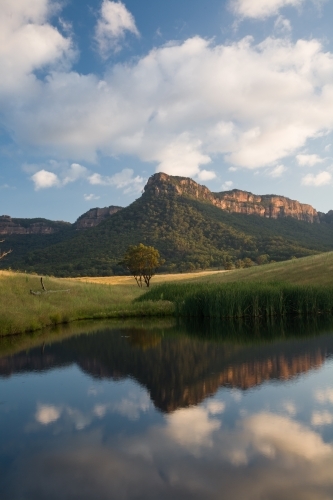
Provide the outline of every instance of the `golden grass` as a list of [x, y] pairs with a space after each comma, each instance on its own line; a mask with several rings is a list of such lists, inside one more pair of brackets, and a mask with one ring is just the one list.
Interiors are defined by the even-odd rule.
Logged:
[[[41, 290], [40, 277], [19, 273], [1, 273], [0, 278], [0, 335], [5, 335], [37, 330], [52, 325], [86, 319], [96, 319], [169, 315], [173, 314], [173, 305], [169, 303], [149, 304], [144, 307], [132, 301], [143, 292], [135, 284], [134, 279], [132, 285], [107, 286], [89, 283], [82, 283], [71, 280], [45, 277], [44, 283], [47, 290], [54, 290], [58, 292], [34, 296], [30, 294], [30, 289], [37, 291]], [[69, 288], [69, 292], [60, 291]]]
[[[120, 277], [59, 279], [47, 277], [44, 281], [47, 289], [61, 290], [69, 288], [70, 292], [31, 296], [29, 289], [41, 290], [39, 276], [0, 271], [0, 335], [4, 335], [40, 329], [49, 325], [69, 322], [80, 319], [115, 318], [172, 315], [174, 310], [171, 302], [149, 302], [135, 303], [134, 300], [147, 290], [138, 288], [133, 278], [125, 276]], [[192, 273], [160, 275], [153, 276], [151, 287], [168, 282], [187, 282], [224, 283], [236, 281], [282, 281], [302, 285], [318, 285], [325, 286], [333, 284], [333, 251], [322, 254], [299, 259], [232, 271], [208, 271]]]

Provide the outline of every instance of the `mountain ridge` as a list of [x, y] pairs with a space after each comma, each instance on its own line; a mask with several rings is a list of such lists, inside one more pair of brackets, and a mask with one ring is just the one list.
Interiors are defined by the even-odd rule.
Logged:
[[[285, 198], [266, 195], [259, 200], [247, 192], [233, 191], [214, 193], [189, 178], [175, 177], [161, 173], [151, 176], [141, 197], [125, 208], [110, 206], [105, 209], [92, 209], [78, 219], [85, 229], [78, 230], [75, 223], [66, 225], [57, 232], [50, 234], [14, 234], [5, 236], [6, 244], [15, 251], [0, 262], [0, 267], [4, 267], [59, 276], [105, 276], [115, 274], [126, 274], [126, 270], [119, 264], [129, 245], [146, 244], [158, 249], [165, 263], [158, 271], [163, 272], [183, 272], [211, 268], [228, 268], [242, 265], [246, 259], [247, 264], [286, 260], [295, 257], [301, 257], [333, 250], [333, 226], [330, 211], [324, 220], [312, 207]], [[231, 203], [240, 192], [243, 197], [237, 211], [233, 205], [226, 211], [217, 203]], [[272, 203], [272, 198], [282, 200], [285, 205], [276, 208]]]
[[[217, 192], [210, 191], [206, 186], [199, 184], [187, 177], [173, 176], [163, 173], [157, 173], [150, 177], [144, 189], [145, 193], [153, 191], [157, 197], [161, 193], [169, 195], [187, 196], [210, 203], [215, 206], [230, 213], [239, 213], [275, 219], [286, 217], [290, 217], [310, 223], [330, 222], [333, 218], [333, 211], [331, 210], [326, 214], [318, 211], [310, 205], [289, 198], [281, 195], [270, 194], [262, 195], [257, 195], [245, 190], [235, 189], [227, 191]], [[64, 228], [64, 225], [71, 226], [78, 230], [94, 227], [123, 208], [118, 206], [112, 206], [92, 208], [78, 217], [73, 224], [62, 221], [53, 221], [41, 218], [12, 218], [7, 215], [0, 216], [0, 235], [21, 234], [51, 234]]]

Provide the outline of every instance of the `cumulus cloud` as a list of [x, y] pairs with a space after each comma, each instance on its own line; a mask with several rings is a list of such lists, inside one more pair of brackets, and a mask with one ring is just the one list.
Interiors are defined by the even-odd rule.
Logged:
[[[276, 164], [305, 146], [308, 140], [333, 129], [333, 55], [324, 49], [319, 41], [314, 39], [293, 41], [280, 38], [269, 38], [256, 45], [250, 36], [234, 43], [218, 45], [198, 37], [156, 48], [137, 60], [113, 66], [101, 79], [92, 74], [84, 75], [54, 67], [43, 81], [37, 79], [33, 71], [48, 64], [67, 60], [71, 52], [71, 42], [47, 23], [48, 1], [36, 0], [40, 4], [39, 15], [34, 17], [36, 30], [42, 33], [45, 55], [38, 58], [32, 38], [24, 38], [24, 50], [28, 52], [27, 61], [21, 61], [21, 45], [7, 44], [0, 57], [5, 78], [0, 82], [0, 100], [4, 122], [19, 144], [33, 147], [58, 159], [71, 157], [76, 162], [95, 161], [99, 154], [106, 156], [127, 154], [156, 165], [156, 170], [176, 175], [195, 176], [203, 180], [212, 180], [214, 173], [206, 167], [215, 158], [219, 157], [237, 168], [256, 169]], [[17, 35], [7, 9], [2, 16], [9, 40]], [[30, 23], [15, 13], [15, 22], [23, 31], [30, 28]], [[122, 9], [122, 3], [106, 2], [105, 5]], [[100, 183], [114, 182], [100, 176]], [[44, 29], [50, 30], [50, 37], [43, 33]], [[116, 28], [110, 28], [112, 33], [118, 33]]]
[[43, 169], [35, 173], [31, 178], [33, 181], [35, 185], [35, 190], [38, 190], [52, 187], [61, 185], [58, 176], [52, 172], [47, 171]]
[[274, 169], [269, 172], [269, 175], [274, 178], [277, 178], [282, 176], [283, 174], [287, 169], [284, 165], [279, 165], [274, 168]]
[[[49, 167], [52, 167], [57, 170], [60, 166], [61, 171], [56, 174], [54, 172], [43, 169], [39, 170], [31, 176], [31, 178], [35, 185], [35, 190], [37, 190], [54, 187], [59, 187], [67, 185], [69, 183], [74, 182], [82, 178], [87, 178], [89, 173], [88, 169], [84, 167], [79, 164], [74, 163], [70, 166], [58, 164], [57, 162], [49, 162]], [[30, 165], [24, 164], [23, 169], [27, 172], [33, 171], [39, 168], [35, 165]]]
[[297, 161], [300, 166], [307, 166], [312, 167], [316, 165], [316, 164], [323, 163], [325, 160], [320, 157], [316, 154], [300, 154], [296, 156]]
[[5, 0], [1, 0], [0, 30], [0, 64], [2, 71], [2, 77], [0, 83], [0, 100], [3, 93], [11, 95], [17, 90], [25, 88], [27, 94], [34, 91], [34, 85], [37, 79], [31, 74], [36, 70], [49, 65], [68, 63], [73, 57], [74, 53], [71, 39], [63, 37], [56, 28], [47, 22], [57, 4], [49, 0]]
[[237, 15], [243, 18], [264, 19], [271, 16], [277, 15], [282, 8], [288, 6], [298, 7], [302, 5], [306, 0], [231, 0], [230, 5], [233, 12]]
[[125, 36], [126, 32], [130, 32], [138, 37], [140, 35], [136, 26], [134, 17], [127, 9], [125, 5], [121, 2], [116, 2], [107, 0], [103, 0], [101, 11], [101, 16], [97, 24], [95, 36], [98, 44], [100, 54], [105, 57], [112, 51], [120, 51], [120, 42]]
[[203, 170], [200, 171], [197, 176], [200, 181], [206, 181], [211, 180], [215, 178], [216, 178], [216, 173], [213, 171], [211, 171], [203, 169]]
[[302, 185], [306, 186], [310, 186], [319, 187], [330, 184], [332, 180], [332, 174], [326, 171], [322, 171], [316, 175], [312, 174], [307, 174], [302, 180]]
[[124, 193], [139, 192], [143, 189], [145, 181], [141, 176], [134, 176], [134, 171], [131, 169], [123, 169], [121, 172], [117, 173], [112, 176], [103, 176], [97, 173], [91, 175], [88, 179], [91, 185], [107, 185], [114, 186], [118, 189], [124, 189]]

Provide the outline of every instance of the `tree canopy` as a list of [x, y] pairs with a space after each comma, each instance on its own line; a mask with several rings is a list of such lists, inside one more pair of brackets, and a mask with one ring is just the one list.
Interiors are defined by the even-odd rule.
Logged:
[[143, 282], [149, 287], [151, 278], [155, 273], [157, 268], [164, 262], [157, 249], [152, 246], [146, 246], [141, 243], [138, 245], [129, 246], [124, 256], [122, 263], [134, 277], [139, 287], [143, 287]]

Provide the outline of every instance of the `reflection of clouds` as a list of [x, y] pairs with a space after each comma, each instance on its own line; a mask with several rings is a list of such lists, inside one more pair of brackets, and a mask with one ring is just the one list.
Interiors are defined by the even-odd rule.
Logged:
[[243, 427], [248, 433], [253, 445], [259, 452], [267, 447], [278, 452], [291, 456], [294, 455], [310, 461], [315, 461], [329, 456], [333, 457], [333, 447], [323, 442], [321, 436], [308, 428], [289, 418], [269, 413], [261, 413], [248, 418], [243, 423]]
[[213, 415], [215, 415], [220, 414], [224, 412], [226, 406], [224, 402], [216, 401], [212, 400], [214, 401], [209, 401], [206, 405], [206, 407], [209, 413]]
[[212, 433], [216, 430], [220, 428], [221, 424], [219, 420], [210, 418], [209, 410], [201, 407], [192, 407], [185, 409], [181, 409], [166, 417], [167, 423], [167, 427], [166, 432], [168, 436], [179, 444], [192, 449], [204, 446], [212, 446]]
[[47, 425], [51, 423], [56, 422], [60, 417], [61, 413], [61, 409], [55, 406], [51, 405], [38, 405], [37, 410], [35, 416], [36, 421], [43, 425]]
[[333, 423], [333, 413], [326, 411], [321, 412], [317, 411], [312, 413], [311, 424], [314, 426], [318, 426], [329, 425]]
[[241, 391], [236, 389], [232, 389], [231, 391], [231, 395], [232, 399], [236, 402], [240, 402], [242, 398], [243, 395]]
[[54, 450], [48, 446], [47, 452], [33, 457], [16, 483], [12, 498], [23, 498], [22, 492], [33, 488], [37, 493], [33, 500], [48, 498], [61, 498], [64, 491], [75, 492], [75, 498], [99, 498], [99, 500], [140, 498], [151, 499], [167, 499], [202, 498], [213, 500], [228, 498], [255, 500], [259, 498], [293, 500], [308, 499], [325, 500], [333, 497], [333, 446], [324, 442], [319, 433], [288, 416], [283, 416], [267, 412], [257, 413], [239, 420], [234, 429], [221, 426], [220, 420], [213, 416], [216, 408], [208, 402], [206, 406], [183, 409], [166, 416], [161, 424], [152, 426], [146, 431], [110, 439], [96, 431], [86, 431], [79, 440], [76, 436], [64, 437], [62, 447], [57, 443]]
[[282, 403], [282, 409], [286, 412], [291, 416], [295, 416], [297, 413], [296, 405], [291, 401], [284, 401], [286, 402]]
[[315, 393], [315, 398], [318, 402], [323, 404], [326, 403], [333, 403], [333, 390], [332, 388], [328, 388], [324, 390], [317, 390]]
[[142, 393], [138, 395], [134, 394], [129, 396], [131, 397], [124, 398], [119, 402], [113, 405], [112, 406], [112, 411], [120, 414], [127, 417], [131, 420], [136, 420], [140, 417], [140, 413], [145, 412], [150, 408], [151, 404], [150, 398], [147, 393]]

